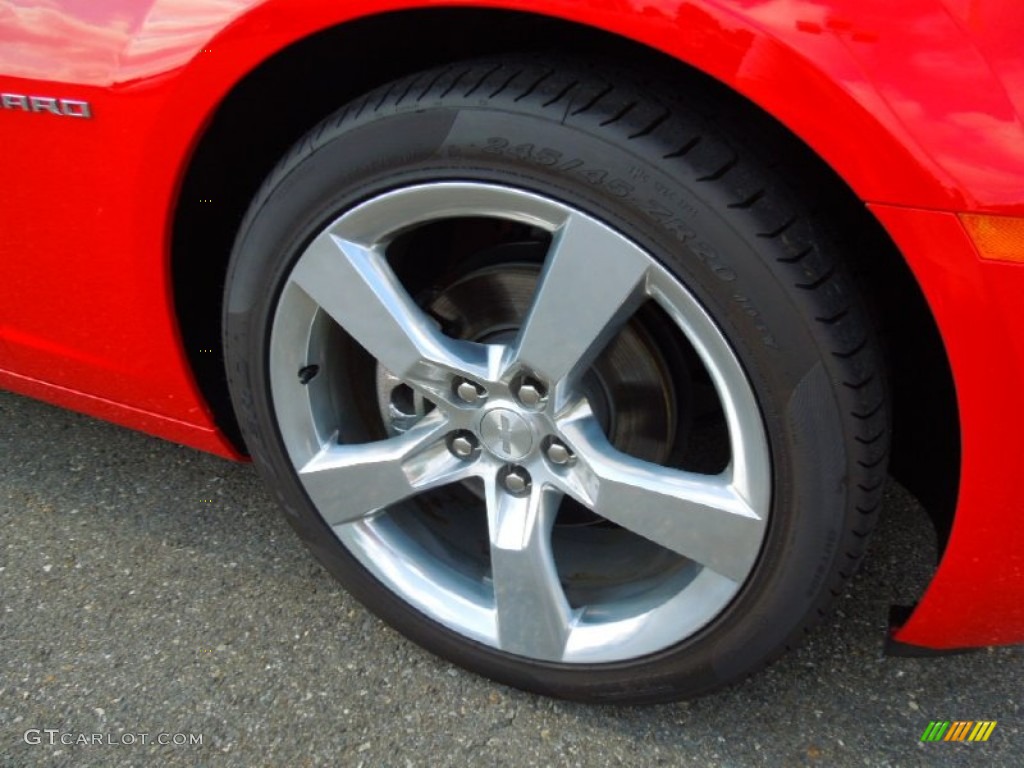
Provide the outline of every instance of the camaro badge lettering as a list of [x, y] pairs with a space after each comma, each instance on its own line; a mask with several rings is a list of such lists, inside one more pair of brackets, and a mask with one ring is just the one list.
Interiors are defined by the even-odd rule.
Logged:
[[57, 116], [88, 119], [92, 117], [91, 105], [87, 101], [8, 93], [0, 93], [0, 107], [5, 110], [52, 114]]

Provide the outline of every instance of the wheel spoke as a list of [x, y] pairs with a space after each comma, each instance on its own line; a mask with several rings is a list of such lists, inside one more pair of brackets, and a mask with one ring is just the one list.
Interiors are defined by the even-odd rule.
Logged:
[[613, 236], [600, 224], [586, 217], [572, 215], [557, 231], [534, 297], [533, 303], [520, 335], [515, 357], [516, 361], [553, 382], [558, 382], [575, 372], [582, 372], [639, 305], [643, 297], [643, 282], [651, 261], [640, 249], [618, 236]]
[[499, 487], [494, 479], [488, 478], [486, 488], [492, 572], [497, 619], [499, 648], [508, 652], [539, 659], [562, 660], [572, 620], [572, 613], [559, 582], [551, 550], [550, 533], [562, 494], [537, 487], [526, 497], [512, 496]]
[[575, 470], [579, 482], [565, 484], [566, 491], [577, 495], [580, 488], [586, 489], [582, 501], [604, 518], [701, 564], [738, 583], [745, 579], [760, 550], [765, 521], [732, 486], [728, 472], [721, 475], [704, 475], [658, 466], [622, 454], [611, 445], [593, 416], [565, 420], [561, 425], [563, 432], [576, 451], [580, 461]]
[[457, 458], [451, 454], [442, 438], [447, 426], [445, 420], [439, 416], [426, 418], [419, 424], [400, 436], [368, 444], [349, 445], [333, 443], [326, 446], [298, 471], [304, 487], [328, 524], [333, 525], [355, 522], [424, 490], [464, 479], [472, 474], [471, 464]]
[[291, 279], [375, 358], [397, 377], [441, 399], [448, 398], [447, 373], [456, 372], [478, 378], [487, 376], [489, 350], [487, 346], [443, 336], [429, 316], [418, 307], [399, 282], [379, 250], [367, 247], [326, 232], [315, 239], [293, 270]]

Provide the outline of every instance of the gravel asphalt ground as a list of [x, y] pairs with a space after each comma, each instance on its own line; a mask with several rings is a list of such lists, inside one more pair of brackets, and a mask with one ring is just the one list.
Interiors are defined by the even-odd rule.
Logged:
[[[540, 698], [488, 682], [421, 651], [385, 626], [346, 595], [305, 551], [270, 501], [253, 469], [9, 394], [0, 397], [0, 766], [144, 766], [528, 766], [1024, 766], [1021, 708], [1024, 652], [1016, 647], [929, 659], [892, 658], [881, 653], [888, 605], [912, 601], [928, 578], [935, 555], [934, 536], [919, 505], [893, 482], [868, 561], [831, 618], [798, 650], [742, 684], [696, 701], [653, 707], [592, 707]], [[929, 720], [998, 720], [987, 743], [920, 743]], [[153, 744], [160, 733], [202, 735], [202, 745]], [[123, 743], [60, 744], [82, 736]]]

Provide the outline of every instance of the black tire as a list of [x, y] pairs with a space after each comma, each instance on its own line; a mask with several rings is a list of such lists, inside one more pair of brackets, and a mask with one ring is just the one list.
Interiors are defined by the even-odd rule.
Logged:
[[[306, 544], [349, 591], [387, 622], [424, 647], [475, 672], [526, 690], [578, 700], [646, 702], [670, 700], [708, 692], [753, 672], [801, 640], [856, 570], [876, 518], [886, 473], [889, 436], [888, 404], [878, 342], [827, 224], [814, 218], [814, 205], [788, 184], [786, 169], [762, 164], [755, 136], [743, 136], [743, 126], [716, 126], [711, 107], [659, 86], [577, 62], [529, 60], [483, 60], [424, 72], [389, 84], [344, 107], [305, 136], [268, 178], [244, 219], [231, 260], [225, 298], [225, 342], [228, 377], [237, 416], [253, 459]], [[335, 537], [300, 482], [283, 441], [270, 386], [270, 336], [277, 304], [294, 263], [313, 238], [340, 214], [390, 190], [447, 180], [495, 183], [535, 192], [590, 214], [651, 254], [698, 300], [727, 340], [749, 379], [766, 430], [771, 464], [771, 513], [759, 556], [738, 592], [707, 625], [660, 651], [612, 662], [567, 664], [515, 656], [464, 636], [415, 609], [375, 577]], [[346, 384], [338, 407], [354, 409], [362, 385]], [[360, 352], [354, 351], [336, 365], [359, 379]]]

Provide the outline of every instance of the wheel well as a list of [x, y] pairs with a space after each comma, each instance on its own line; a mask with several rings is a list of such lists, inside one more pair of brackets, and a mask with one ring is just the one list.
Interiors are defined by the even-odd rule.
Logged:
[[[847, 254], [882, 329], [894, 401], [893, 474], [927, 506], [944, 541], [956, 503], [960, 466], [959, 420], [950, 368], [939, 332], [917, 284], [892, 241], [855, 195], [808, 147], [764, 113], [731, 90], [674, 59], [616, 35], [555, 19], [511, 11], [447, 8], [390, 13], [355, 21], [304, 39], [272, 57], [244, 78], [223, 101], [196, 149], [185, 176], [174, 223], [172, 246], [172, 274], [175, 306], [185, 346], [196, 380], [220, 427], [240, 450], [244, 449], [225, 381], [220, 330], [224, 278], [234, 237], [251, 199], [276, 163], [307, 130], [347, 101], [397, 77], [456, 59], [529, 52], [590, 57], [605, 64], [618, 64], [714, 100], [723, 120], [736, 119], [741, 126], [756, 123], [768, 163], [785, 156], [787, 173], [799, 168], [792, 182], [809, 190]], [[278, 106], [268, 120], [268, 105]], [[215, 354], [199, 354], [200, 349], [213, 349]]]

